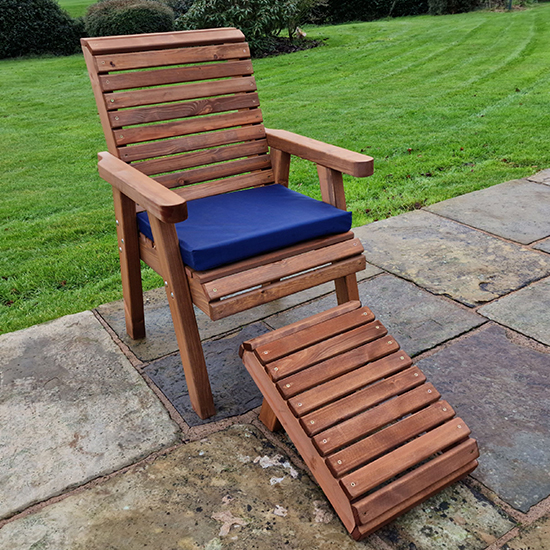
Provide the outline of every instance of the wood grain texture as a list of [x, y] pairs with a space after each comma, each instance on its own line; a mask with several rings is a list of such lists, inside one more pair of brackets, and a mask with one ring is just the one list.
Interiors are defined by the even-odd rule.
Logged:
[[356, 177], [364, 177], [372, 175], [373, 171], [373, 159], [367, 156], [308, 138], [283, 130], [266, 129], [269, 146], [316, 163], [327, 168], [346, 173]]

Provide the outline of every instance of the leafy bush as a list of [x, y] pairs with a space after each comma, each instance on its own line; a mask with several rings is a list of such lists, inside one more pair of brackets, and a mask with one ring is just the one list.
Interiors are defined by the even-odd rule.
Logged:
[[459, 13], [472, 11], [480, 6], [480, 0], [429, 0], [429, 13], [433, 15], [439, 15]]
[[329, 0], [328, 6], [325, 12], [325, 21], [329, 22], [338, 23], [349, 21], [369, 21], [388, 17], [392, 17], [423, 14], [428, 12], [428, 0]]
[[104, 0], [90, 6], [85, 17], [85, 28], [88, 36], [103, 36], [135, 34], [157, 32], [168, 32], [174, 29], [174, 10], [164, 3], [152, 0]]
[[83, 25], [81, 20], [73, 20], [58, 4], [55, 0], [0, 0], [0, 58], [4, 58], [40, 54], [70, 55], [79, 50], [79, 40], [83, 33]]
[[196, 0], [186, 14], [179, 18], [175, 24], [181, 30], [221, 27], [237, 27], [244, 33], [254, 55], [269, 49], [273, 41], [273, 37], [279, 34], [281, 30], [292, 27], [297, 24], [298, 10], [298, 2], [294, 0], [234, 0], [230, 2], [226, 0]]

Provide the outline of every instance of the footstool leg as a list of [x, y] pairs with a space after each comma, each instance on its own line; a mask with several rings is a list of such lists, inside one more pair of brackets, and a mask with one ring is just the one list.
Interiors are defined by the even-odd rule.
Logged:
[[268, 403], [265, 398], [264, 398], [259, 416], [260, 421], [272, 432], [278, 431], [282, 429], [282, 426], [277, 417]]

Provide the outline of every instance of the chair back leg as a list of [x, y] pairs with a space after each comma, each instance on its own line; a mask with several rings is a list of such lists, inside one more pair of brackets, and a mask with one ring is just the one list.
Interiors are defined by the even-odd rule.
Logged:
[[145, 337], [145, 328], [140, 259], [138, 232], [136, 221], [136, 203], [113, 187], [113, 193], [121, 271], [123, 292], [126, 329], [131, 339], [140, 339]]
[[215, 414], [215, 408], [198, 329], [188, 282], [180, 252], [177, 234], [174, 225], [163, 223], [153, 216], [149, 216], [155, 243], [159, 252], [161, 271], [164, 276], [165, 287], [173, 321], [191, 403], [197, 413], [203, 420]]

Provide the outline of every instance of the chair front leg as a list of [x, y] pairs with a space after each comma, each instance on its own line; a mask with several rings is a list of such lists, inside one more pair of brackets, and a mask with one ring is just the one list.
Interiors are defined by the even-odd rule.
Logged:
[[137, 226], [136, 219], [136, 203], [113, 187], [113, 193], [121, 271], [126, 328], [128, 335], [133, 339], [140, 339], [145, 337], [145, 327], [140, 258]]
[[149, 218], [164, 278], [165, 286], [181, 357], [191, 403], [194, 409], [201, 419], [205, 419], [216, 413], [199, 333], [188, 283], [179, 248], [178, 238], [173, 224], [166, 224], [149, 214]]
[[[333, 169], [317, 165], [322, 197], [323, 201], [343, 210], [346, 210], [346, 203], [344, 190], [342, 173]], [[345, 277], [335, 280], [335, 285], [338, 305], [354, 300], [359, 300], [359, 294], [356, 276], [354, 273]]]

